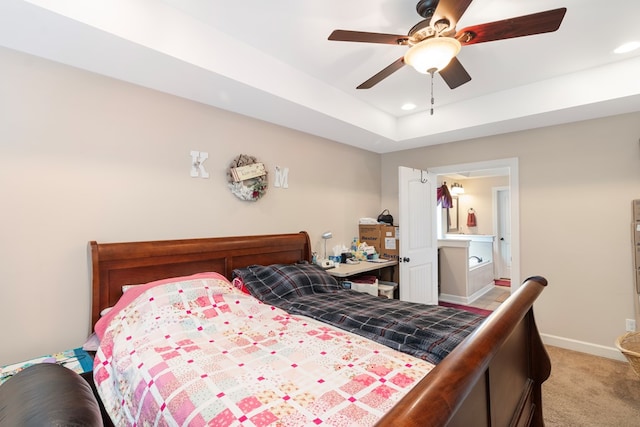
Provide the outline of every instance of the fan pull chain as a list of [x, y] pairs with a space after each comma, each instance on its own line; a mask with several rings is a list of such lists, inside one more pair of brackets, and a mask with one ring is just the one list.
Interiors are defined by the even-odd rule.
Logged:
[[431, 104], [430, 115], [433, 115], [434, 113], [434, 83], [433, 85], [434, 75], [435, 69], [433, 68], [431, 69], [428, 70], [428, 71], [431, 77], [431, 96], [430, 100]]

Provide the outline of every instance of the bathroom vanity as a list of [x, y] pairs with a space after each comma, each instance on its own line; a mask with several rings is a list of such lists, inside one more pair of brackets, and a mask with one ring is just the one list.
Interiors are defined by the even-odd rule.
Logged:
[[493, 288], [494, 284], [494, 267], [493, 256], [495, 236], [491, 235], [446, 234], [443, 239], [438, 239], [439, 257], [440, 300], [447, 302], [459, 304], [469, 304]]

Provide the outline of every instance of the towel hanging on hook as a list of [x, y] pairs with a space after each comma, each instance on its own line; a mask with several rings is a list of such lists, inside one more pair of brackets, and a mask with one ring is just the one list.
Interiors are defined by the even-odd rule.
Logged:
[[476, 227], [477, 225], [476, 217], [475, 212], [473, 208], [469, 208], [468, 210], [467, 223], [467, 227]]
[[444, 182], [443, 185], [437, 188], [437, 204], [442, 204], [442, 208], [451, 208], [452, 206], [452, 196], [451, 196], [447, 186], [446, 182]]

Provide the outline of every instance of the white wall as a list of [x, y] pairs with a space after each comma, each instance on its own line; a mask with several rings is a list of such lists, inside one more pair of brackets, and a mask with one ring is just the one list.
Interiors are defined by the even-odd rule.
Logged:
[[625, 319], [635, 317], [631, 234], [631, 200], [640, 198], [640, 112], [593, 120], [387, 154], [382, 156], [382, 204], [397, 212], [397, 169], [399, 165], [418, 168], [426, 168], [517, 157], [519, 168], [521, 278], [540, 274], [550, 281], [535, 307], [537, 321], [546, 342], [609, 357], [622, 358], [614, 346], [615, 338], [625, 332]]
[[[329, 229], [335, 235], [330, 244], [347, 243], [358, 233], [357, 219], [377, 215], [380, 210], [380, 159], [379, 155], [96, 75], [9, 50], [0, 47], [0, 193], [2, 197], [0, 237], [0, 366], [82, 345], [89, 332], [90, 288], [87, 255], [87, 241], [111, 242], [309, 231], [315, 250], [322, 250], [320, 234]], [[226, 187], [226, 170], [232, 159], [241, 153], [253, 155], [265, 163], [273, 179], [275, 166], [289, 167], [289, 189], [270, 188], [259, 202], [240, 202]], [[190, 150], [208, 151], [210, 156], [205, 163], [210, 179], [190, 178]]]

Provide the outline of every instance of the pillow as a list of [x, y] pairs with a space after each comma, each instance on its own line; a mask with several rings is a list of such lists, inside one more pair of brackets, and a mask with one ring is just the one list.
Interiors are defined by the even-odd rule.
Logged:
[[238, 289], [242, 292], [246, 294], [250, 294], [249, 290], [246, 287], [241, 277], [234, 277], [232, 281], [233, 286]]
[[110, 309], [101, 311], [101, 316], [95, 325], [94, 330], [101, 340], [103, 335], [112, 319], [117, 316], [117, 313], [132, 302], [147, 290], [153, 287], [163, 285], [173, 285], [183, 282], [186, 287], [189, 282], [195, 282], [208, 281], [208, 285], [211, 293], [218, 293], [222, 294], [233, 293], [240, 293], [240, 291], [231, 284], [225, 277], [218, 273], [212, 272], [206, 272], [187, 276], [167, 278], [147, 283], [142, 285], [130, 287], [120, 298], [116, 304]]
[[343, 290], [334, 277], [330, 275], [320, 267], [314, 264], [276, 264], [268, 266], [254, 265], [232, 271], [233, 276], [240, 278], [251, 295], [264, 302], [275, 305], [282, 300], [291, 300], [297, 297], [306, 295], [331, 292]]

